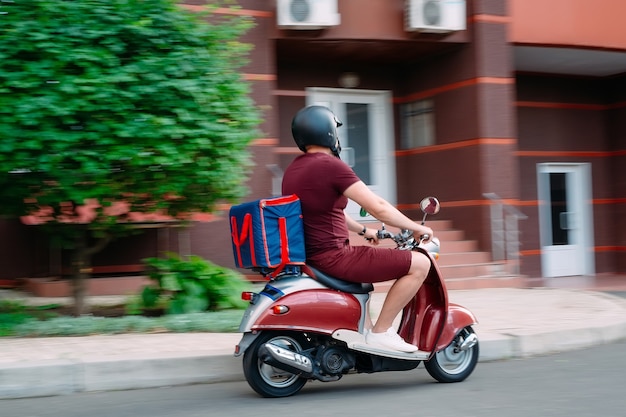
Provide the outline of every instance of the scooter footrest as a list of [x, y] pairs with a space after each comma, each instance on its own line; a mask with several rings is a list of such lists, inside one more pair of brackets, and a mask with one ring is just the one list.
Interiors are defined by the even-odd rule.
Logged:
[[390, 350], [385, 350], [365, 343], [365, 339], [364, 335], [355, 331], [345, 329], [341, 329], [334, 332], [332, 336], [335, 339], [340, 340], [346, 343], [349, 349], [379, 356], [405, 360], [428, 360], [430, 356], [430, 352], [418, 351], [410, 353]]
[[411, 360], [427, 360], [430, 356], [430, 352], [418, 351], [409, 353], [405, 352], [385, 350], [371, 345], [365, 344], [353, 343], [355, 344], [348, 344], [348, 348], [358, 351], [374, 355], [398, 359]]

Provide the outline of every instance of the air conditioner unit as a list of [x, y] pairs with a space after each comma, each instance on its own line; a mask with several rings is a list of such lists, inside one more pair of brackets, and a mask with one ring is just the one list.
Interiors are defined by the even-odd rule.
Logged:
[[340, 15], [338, 12], [337, 0], [277, 0], [277, 24], [280, 29], [319, 29], [332, 26], [336, 26], [340, 24]]
[[444, 33], [466, 29], [466, 0], [407, 0], [405, 14], [405, 30], [409, 31], [413, 31], [437, 33]]

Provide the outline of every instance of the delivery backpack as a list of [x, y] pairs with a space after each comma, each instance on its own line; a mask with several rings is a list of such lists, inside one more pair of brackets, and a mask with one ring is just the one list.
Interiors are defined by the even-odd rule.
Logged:
[[299, 265], [304, 265], [306, 259], [302, 215], [299, 197], [295, 195], [263, 199], [232, 206], [229, 213], [233, 252], [237, 268], [251, 269], [271, 278], [286, 270], [299, 269]]

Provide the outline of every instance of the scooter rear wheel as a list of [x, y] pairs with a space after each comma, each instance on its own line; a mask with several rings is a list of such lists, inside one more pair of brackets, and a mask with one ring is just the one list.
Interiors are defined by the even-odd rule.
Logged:
[[300, 335], [295, 334], [291, 335], [271, 333], [262, 333], [248, 348], [244, 354], [243, 363], [244, 374], [248, 383], [252, 389], [262, 396], [271, 398], [284, 397], [290, 396], [296, 394], [306, 384], [307, 380], [298, 376], [265, 363], [259, 359], [259, 348], [269, 342], [295, 352], [301, 352], [305, 343], [304, 338]]
[[460, 382], [466, 379], [473, 371], [478, 361], [479, 355], [479, 344], [477, 340], [474, 345], [465, 350], [461, 350], [460, 347], [465, 340], [474, 333], [472, 328], [469, 326], [462, 330], [446, 348], [438, 352], [428, 361], [424, 363], [426, 369], [430, 375], [438, 381], [446, 383]]

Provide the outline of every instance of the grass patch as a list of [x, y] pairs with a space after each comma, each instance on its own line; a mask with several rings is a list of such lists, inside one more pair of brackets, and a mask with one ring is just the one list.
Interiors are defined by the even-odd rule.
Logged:
[[136, 315], [125, 315], [118, 317], [105, 317], [116, 307], [93, 308], [94, 313], [99, 310], [102, 316], [92, 315], [77, 317], [62, 314], [70, 310], [66, 307], [54, 305], [35, 307], [27, 306], [14, 301], [0, 301], [0, 336], [25, 337], [81, 336], [99, 334], [144, 333], [169, 332], [237, 332], [244, 311], [239, 309], [224, 310], [209, 312], [183, 314], [165, 315], [158, 317], [148, 317]]

